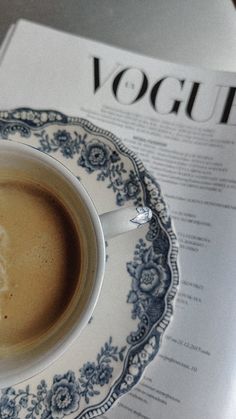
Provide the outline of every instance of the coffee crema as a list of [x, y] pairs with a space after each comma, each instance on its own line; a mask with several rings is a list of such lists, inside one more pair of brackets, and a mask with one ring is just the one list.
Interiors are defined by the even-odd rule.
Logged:
[[30, 345], [44, 335], [57, 323], [67, 308], [78, 286], [81, 261], [81, 253], [79, 235], [69, 214], [60, 201], [52, 194], [38, 185], [27, 181], [14, 180], [0, 180], [0, 353], [16, 348]]

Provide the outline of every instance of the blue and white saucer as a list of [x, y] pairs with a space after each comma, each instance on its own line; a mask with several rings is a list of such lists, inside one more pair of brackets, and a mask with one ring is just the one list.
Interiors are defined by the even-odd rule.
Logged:
[[9, 139], [31, 145], [55, 157], [68, 167], [82, 182], [92, 198], [100, 214], [122, 206], [143, 205], [150, 207], [153, 212], [153, 219], [149, 225], [108, 241], [107, 246], [107, 264], [103, 288], [93, 316], [83, 333], [61, 358], [53, 363], [46, 371], [14, 387], [3, 390], [0, 396], [0, 417], [7, 419], [60, 419], [65, 417], [72, 419], [86, 419], [98, 416], [110, 409], [117, 399], [129, 391], [140, 379], [146, 367], [158, 353], [163, 334], [170, 321], [173, 310], [173, 301], [178, 283], [177, 254], [177, 245], [170, 218], [158, 184], [149, 174], [135, 154], [126, 148], [122, 142], [109, 132], [96, 127], [84, 119], [69, 117], [55, 111], [39, 111], [28, 109], [19, 109], [9, 112], [0, 112], [0, 140]]

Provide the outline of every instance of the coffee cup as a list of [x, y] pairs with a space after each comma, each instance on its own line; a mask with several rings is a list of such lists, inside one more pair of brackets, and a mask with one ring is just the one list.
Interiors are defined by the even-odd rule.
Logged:
[[123, 208], [99, 216], [93, 202], [80, 182], [61, 162], [29, 146], [7, 140], [0, 141], [0, 388], [10, 386], [36, 375], [47, 367], [60, 356], [79, 335], [90, 319], [99, 296], [105, 271], [105, 240], [140, 226], [151, 219], [151, 211], [147, 208]]

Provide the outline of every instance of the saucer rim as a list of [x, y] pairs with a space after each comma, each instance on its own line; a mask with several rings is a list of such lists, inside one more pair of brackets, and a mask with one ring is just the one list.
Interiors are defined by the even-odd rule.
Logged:
[[[31, 129], [36, 128], [45, 127], [53, 124], [62, 125], [78, 124], [81, 126], [91, 134], [97, 134], [111, 140], [116, 147], [119, 153], [121, 153], [130, 159], [139, 172], [141, 172], [149, 177], [160, 193], [163, 200], [164, 201], [159, 183], [154, 178], [145, 167], [140, 158], [131, 150], [114, 134], [95, 125], [86, 119], [72, 116], [67, 116], [55, 110], [46, 110], [44, 109], [38, 110], [30, 108], [18, 108], [11, 111], [1, 111], [0, 114], [0, 120], [8, 121], [7, 112], [9, 116], [9, 122], [13, 120], [28, 124], [29, 124]], [[163, 337], [163, 333], [170, 322], [173, 315], [173, 300], [176, 294], [179, 281], [178, 248], [177, 240], [174, 228], [173, 223], [168, 214], [169, 219], [168, 228], [164, 221], [159, 217], [160, 222], [167, 233], [170, 240], [169, 261], [169, 266], [171, 267], [172, 277], [170, 287], [165, 295], [165, 309], [161, 321], [158, 320], [158, 325], [154, 324], [152, 330], [156, 329], [160, 334], [160, 344], [161, 344]], [[74, 417], [75, 418], [87, 419], [104, 413], [122, 396], [126, 394], [138, 383], [144, 374], [147, 367], [159, 351], [159, 345], [152, 359], [149, 360], [148, 364], [143, 367], [141, 375], [136, 383], [123, 394], [116, 394], [114, 390], [116, 382], [121, 378], [122, 372], [118, 378], [114, 381], [113, 385], [108, 385], [108, 390], [107, 394], [97, 407], [95, 405], [87, 408], [79, 413], [79, 415]], [[44, 120], [33, 126], [27, 121], [20, 117], [13, 117], [13, 115], [30, 112], [30, 111], [34, 112], [42, 116], [51, 112], [59, 116], [62, 119], [58, 120], [45, 122]], [[5, 113], [5, 117], [1, 117], [1, 113]]]

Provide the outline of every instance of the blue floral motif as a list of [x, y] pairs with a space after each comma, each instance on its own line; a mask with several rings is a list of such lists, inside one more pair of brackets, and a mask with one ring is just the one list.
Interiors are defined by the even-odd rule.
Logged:
[[53, 417], [51, 413], [48, 411], [46, 410], [42, 413], [41, 418], [42, 419], [53, 419]]
[[111, 336], [109, 340], [101, 349], [100, 352], [97, 356], [97, 363], [92, 362], [87, 362], [80, 370], [80, 375], [79, 382], [81, 386], [82, 390], [80, 394], [85, 398], [86, 403], [89, 403], [89, 398], [99, 394], [97, 386], [103, 386], [109, 382], [112, 377], [113, 369], [110, 364], [111, 360], [118, 361], [118, 360], [123, 361], [123, 354], [126, 348], [127, 347], [122, 347], [119, 351], [117, 346], [111, 346], [112, 341]]
[[138, 178], [132, 170], [131, 169], [129, 178], [124, 182], [122, 191], [118, 192], [116, 199], [117, 203], [119, 206], [123, 205], [126, 201], [133, 200], [135, 204], [139, 204], [141, 201], [139, 198], [140, 192], [141, 192], [139, 183], [140, 183], [139, 179]]
[[40, 145], [39, 150], [48, 153], [53, 153], [60, 151], [65, 158], [72, 159], [75, 155], [79, 156], [77, 162], [79, 166], [83, 168], [90, 174], [96, 172], [98, 181], [107, 182], [107, 188], [111, 188], [116, 195], [116, 203], [120, 206], [124, 205], [126, 201], [133, 201], [134, 205], [140, 205], [142, 201], [141, 194], [140, 181], [137, 175], [131, 169], [128, 175], [123, 163], [118, 152], [113, 148], [101, 141], [97, 138], [87, 139], [87, 134], [82, 135], [76, 132], [70, 132], [65, 129], [61, 129], [54, 133], [51, 138], [45, 129], [40, 132], [34, 134], [39, 140]]
[[138, 205], [141, 201], [139, 181], [133, 170], [131, 170], [127, 179], [123, 179], [126, 172], [124, 168], [124, 163], [120, 162], [120, 157], [116, 150], [111, 150], [113, 149], [97, 139], [93, 139], [83, 143], [83, 147], [81, 150], [81, 155], [77, 163], [89, 173], [98, 172], [97, 177], [97, 181], [104, 181], [108, 180], [108, 188], [112, 188], [112, 189], [116, 195], [116, 203], [120, 206], [124, 205], [125, 202], [129, 200], [133, 200], [134, 204]]
[[62, 148], [61, 150], [64, 157], [69, 158], [73, 158], [74, 150], [73, 151], [73, 146], [70, 144], [65, 144]]
[[[85, 377], [86, 380], [89, 380], [95, 377], [96, 376], [95, 371], [96, 373], [96, 365], [95, 363], [87, 362], [80, 371], [81, 373], [81, 377]], [[96, 381], [96, 379], [91, 380], [95, 383]]]
[[62, 146], [66, 143], [70, 143], [72, 139], [71, 135], [68, 131], [64, 130], [58, 130], [57, 132], [53, 134], [53, 135], [55, 142], [56, 143], [60, 146]]
[[2, 395], [0, 399], [0, 419], [18, 419], [20, 411], [24, 411], [25, 415], [25, 419], [35, 419], [39, 417], [42, 419], [61, 419], [68, 415], [78, 411], [82, 398], [88, 404], [91, 398], [100, 394], [99, 388], [109, 383], [112, 377], [113, 369], [112, 362], [123, 361], [126, 347], [119, 348], [113, 345], [111, 336], [101, 349], [97, 356], [96, 362], [86, 362], [80, 370], [77, 378], [73, 371], [69, 371], [62, 375], [55, 375], [50, 389], [47, 383], [43, 380], [38, 384], [36, 393], [30, 392], [29, 384], [25, 389], [20, 389], [17, 391], [12, 387], [2, 390]]
[[10, 399], [7, 395], [5, 395], [1, 398], [0, 411], [0, 418], [3, 419], [17, 419], [20, 408], [20, 406], [18, 405], [16, 405], [16, 403], [14, 399]]
[[102, 363], [99, 367], [97, 371], [97, 377], [96, 381], [102, 386], [106, 384], [108, 384], [109, 381], [112, 376], [113, 368], [111, 367], [107, 364]]
[[132, 278], [132, 288], [127, 297], [127, 302], [133, 304], [132, 317], [134, 319], [138, 318], [142, 321], [143, 315], [148, 316], [149, 323], [151, 325], [161, 317], [164, 309], [163, 298], [169, 285], [169, 278], [168, 271], [163, 260], [162, 254], [156, 254], [152, 245], [148, 248], [142, 238], [136, 246], [133, 263], [132, 261], [127, 264], [127, 269]]
[[152, 261], [146, 263], [142, 263], [138, 265], [135, 271], [135, 283], [133, 287], [134, 289], [139, 290], [144, 293], [154, 295], [158, 294], [160, 296], [163, 292], [165, 288], [165, 284], [166, 274], [163, 267]]
[[110, 156], [110, 159], [112, 163], [115, 163], [120, 160], [120, 157], [118, 153], [116, 152], [118, 151], [113, 150]]
[[[92, 173], [93, 171], [98, 170], [106, 171], [111, 162], [111, 154], [109, 148], [105, 144], [100, 142], [99, 140], [93, 139], [82, 149], [81, 155], [78, 161], [78, 164], [86, 169], [88, 173]], [[118, 155], [118, 160], [120, 159]]]
[[50, 412], [52, 418], [55, 419], [63, 418], [64, 416], [74, 412], [78, 409], [80, 400], [80, 395], [78, 382], [76, 382], [75, 374], [70, 371], [63, 375], [58, 375], [54, 376], [53, 382], [52, 386], [47, 395], [45, 402], [46, 407], [48, 412]]
[[139, 193], [140, 189], [138, 182], [131, 178], [126, 181], [124, 187], [124, 191], [127, 197], [131, 198], [135, 197]]
[[59, 150], [65, 158], [69, 159], [73, 158], [75, 154], [79, 153], [81, 144], [87, 136], [82, 137], [76, 133], [73, 133], [73, 138], [71, 133], [65, 129], [63, 130], [59, 130], [53, 134], [53, 137], [51, 138], [45, 129], [38, 133], [35, 133], [35, 136], [39, 138], [40, 145], [39, 150], [44, 152], [49, 153], [55, 152]]

